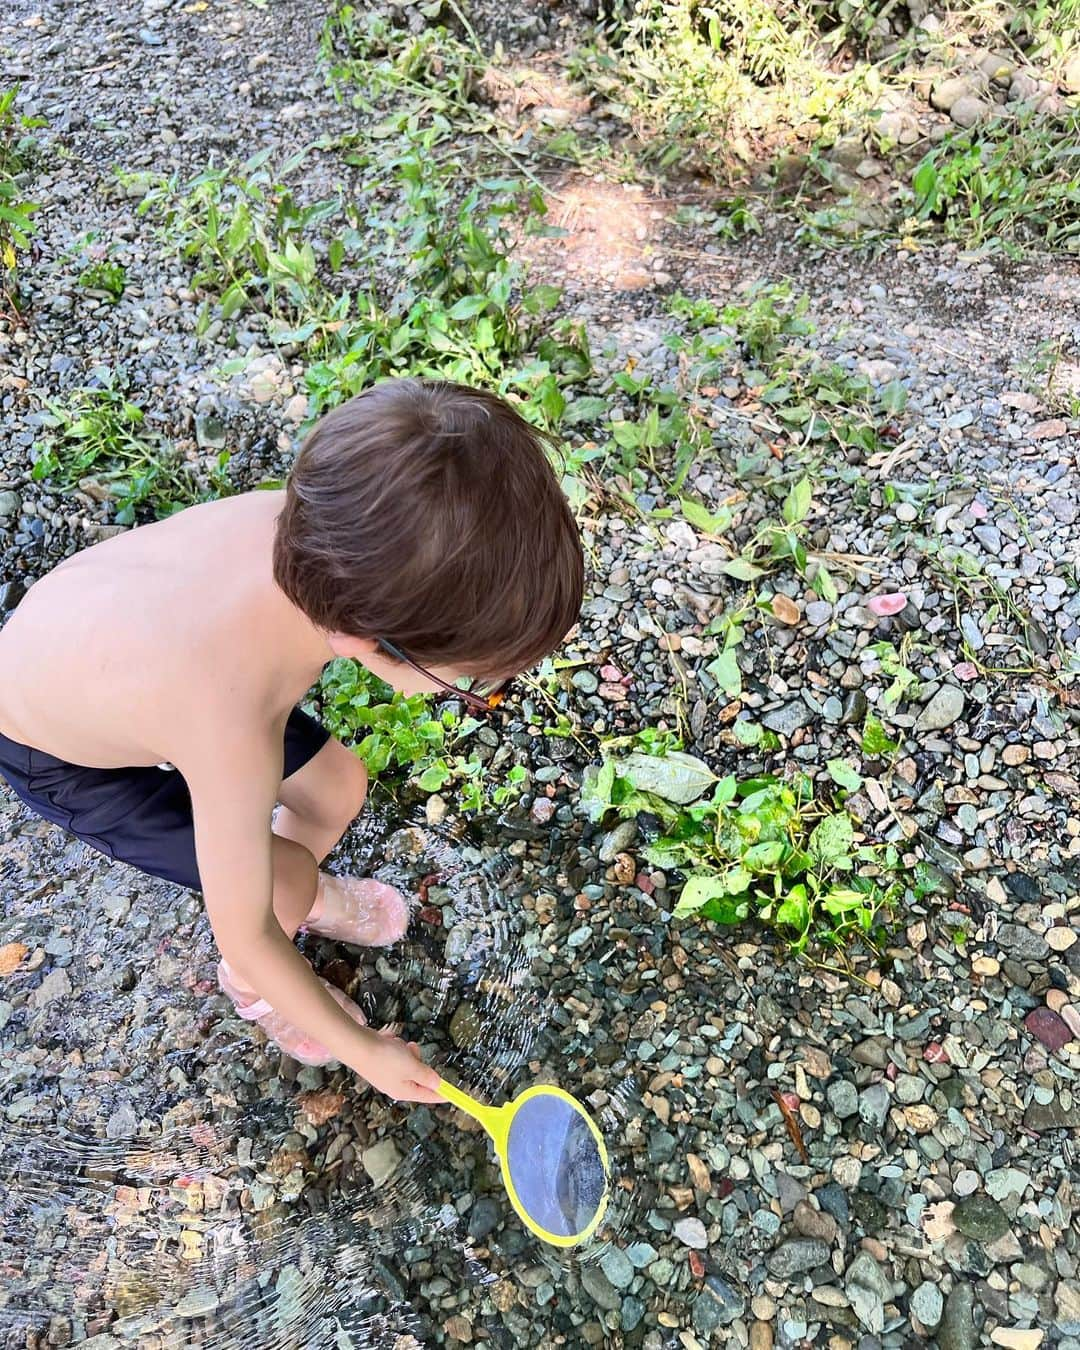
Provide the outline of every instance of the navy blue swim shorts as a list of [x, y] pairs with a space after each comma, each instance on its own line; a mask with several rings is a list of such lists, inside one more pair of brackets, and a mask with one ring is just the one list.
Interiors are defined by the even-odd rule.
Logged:
[[[0, 773], [20, 799], [41, 816], [69, 830], [98, 851], [155, 876], [196, 890], [201, 889], [195, 851], [192, 805], [187, 785], [178, 770], [161, 767], [101, 769], [75, 765], [15, 742], [0, 733]], [[311, 760], [331, 738], [324, 727], [299, 709], [292, 711], [285, 728], [283, 778], [288, 778]]]

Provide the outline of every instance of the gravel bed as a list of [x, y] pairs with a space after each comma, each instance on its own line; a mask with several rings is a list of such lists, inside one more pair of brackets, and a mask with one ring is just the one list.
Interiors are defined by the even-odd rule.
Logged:
[[[788, 570], [769, 580], [798, 610], [793, 624], [760, 616], [742, 649], [743, 711], [780, 738], [770, 754], [739, 745], [707, 667], [716, 650], [707, 626], [746, 593], [720, 566], [777, 508], [785, 462], [741, 480], [736, 461], [769, 441], [738, 362], [704, 398], [717, 430], [718, 453], [698, 460], [686, 486], [711, 507], [741, 492], [732, 540], [706, 540], [682, 520], [656, 520], [650, 486], [626, 514], [599, 500], [586, 525], [593, 575], [562, 699], [585, 744], [539, 736], [544, 708], [511, 714], [499, 731], [531, 772], [521, 799], [496, 819], [463, 822], [437, 798], [412, 816], [386, 801], [352, 835], [337, 865], [375, 869], [416, 896], [415, 921], [402, 948], [378, 955], [305, 939], [319, 971], [364, 1000], [373, 1021], [401, 1021], [448, 1071], [502, 1099], [533, 1080], [556, 1081], [591, 1104], [606, 1131], [617, 1176], [610, 1231], [572, 1259], [539, 1247], [511, 1216], [484, 1137], [447, 1113], [396, 1108], [336, 1071], [305, 1069], [271, 1052], [215, 991], [213, 940], [198, 898], [103, 862], [0, 795], [0, 1167], [4, 1188], [0, 1330], [9, 1346], [580, 1346], [830, 1346], [830, 1350], [1050, 1346], [1080, 1350], [1080, 1239], [1074, 1201], [1080, 1104], [1080, 709], [1074, 679], [1080, 647], [1078, 418], [1080, 269], [1058, 258], [1006, 264], [941, 248], [889, 256], [799, 253], [779, 228], [737, 245], [674, 223], [662, 197], [570, 174], [551, 183], [568, 234], [532, 247], [534, 274], [565, 286], [562, 311], [587, 325], [598, 368], [591, 393], [629, 362], [667, 383], [680, 377], [667, 300], [676, 289], [722, 302], [784, 277], [810, 298], [808, 349], [909, 396], [880, 455], [825, 458], [807, 530], [815, 549], [858, 557], [830, 606]], [[239, 483], [283, 472], [307, 410], [299, 360], [261, 347], [258, 333], [195, 338], [189, 277], [159, 247], [112, 168], [185, 173], [274, 144], [284, 156], [349, 123], [314, 70], [321, 6], [147, 3], [122, 15], [100, 0], [33, 6], [18, 0], [2, 21], [8, 71], [49, 124], [33, 182], [45, 207], [28, 324], [0, 331], [0, 615], [54, 562], [117, 528], [100, 501], [48, 493], [27, 471], [43, 401], [84, 384], [93, 364], [122, 365], [153, 423], [197, 463], [227, 444]], [[650, 725], [677, 726], [717, 772], [801, 769], [816, 777], [837, 754], [858, 761], [866, 784], [851, 804], [871, 837], [893, 841], [933, 885], [896, 922], [884, 963], [854, 953], [851, 971], [800, 964], [762, 931], [671, 923], [672, 880], [642, 862], [636, 823], [609, 830], [586, 820], [576, 798], [595, 740]], [[128, 289], [115, 307], [78, 289], [71, 255], [96, 230], [128, 269]], [[478, 14], [480, 34], [536, 52], [562, 39], [555, 10], [516, 28], [494, 10]], [[877, 643], [905, 641], [919, 693], [892, 710]], [[892, 765], [860, 750], [865, 714], [879, 712], [900, 747]], [[335, 170], [317, 153], [301, 171], [301, 190], [316, 198]], [[869, 603], [884, 592], [905, 595], [900, 613], [879, 618]], [[255, 359], [240, 375], [220, 373], [238, 350]], [[804, 1153], [788, 1132], [780, 1103], [798, 1118]]]

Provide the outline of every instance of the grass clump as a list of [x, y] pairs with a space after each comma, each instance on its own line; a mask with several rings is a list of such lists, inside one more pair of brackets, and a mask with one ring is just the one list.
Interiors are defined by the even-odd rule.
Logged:
[[59, 491], [79, 490], [97, 500], [109, 502], [115, 523], [133, 525], [137, 519], [161, 518], [208, 498], [223, 495], [231, 489], [226, 474], [227, 452], [219, 456], [208, 477], [201, 475], [197, 466], [186, 461], [163, 437], [147, 428], [145, 411], [127, 396], [127, 381], [122, 371], [96, 366], [89, 377], [96, 383], [73, 392], [65, 401], [47, 401], [42, 420], [48, 433], [34, 448], [33, 480], [46, 480]]
[[1030, 113], [1016, 118], [1002, 117], [980, 127], [950, 133], [921, 160], [912, 177], [916, 221], [937, 224], [947, 236], [973, 248], [993, 244], [1012, 254], [1031, 244], [1080, 253], [1080, 111], [1071, 110], [1060, 119], [1040, 118]]
[[0, 275], [3, 279], [3, 291], [14, 306], [17, 287], [17, 253], [28, 246], [35, 229], [33, 218], [41, 206], [25, 197], [19, 178], [27, 168], [34, 143], [33, 130], [45, 124], [42, 120], [19, 115], [15, 109], [16, 87], [0, 92]]
[[873, 27], [876, 13], [892, 7], [885, 1], [855, 8], [841, 2], [816, 4], [790, 0], [641, 0], [627, 7], [575, 66], [576, 75], [605, 96], [612, 111], [627, 123], [643, 147], [646, 157], [664, 167], [677, 164], [704, 172], [721, 181], [737, 181], [756, 163], [769, 160], [783, 146], [788, 152], [801, 135], [838, 134], [865, 92], [867, 105], [881, 88], [875, 68], [832, 59], [828, 50]]
[[[784, 780], [770, 774], [739, 782], [733, 775], [717, 779], [701, 761], [673, 752], [668, 740], [660, 757], [638, 751], [618, 756], [625, 743], [609, 743], [610, 756], [587, 772], [581, 800], [593, 819], [632, 818], [656, 822], [655, 836], [642, 855], [654, 866], [678, 874], [679, 896], [671, 917], [678, 919], [702, 918], [726, 926], [754, 919], [777, 931], [797, 954], [814, 944], [836, 948], [857, 937], [876, 948], [885, 938], [883, 923], [900, 891], [894, 875], [900, 862], [893, 846], [860, 842], [858, 824], [843, 805], [844, 795], [861, 787], [861, 777], [849, 762], [838, 759], [829, 762], [831, 786], [815, 794], [813, 782], [801, 773]], [[673, 782], [656, 764], [674, 765], [682, 805], [669, 800]], [[694, 775], [705, 787], [696, 799], [685, 803], [687, 775], [693, 791]]]

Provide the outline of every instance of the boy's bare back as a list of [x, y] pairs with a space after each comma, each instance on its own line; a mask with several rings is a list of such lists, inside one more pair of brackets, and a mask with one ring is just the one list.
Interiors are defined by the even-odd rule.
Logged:
[[274, 527], [284, 493], [255, 492], [190, 509], [163, 522], [126, 533], [72, 557], [35, 585], [0, 633], [0, 733], [76, 764], [107, 768], [181, 761], [196, 729], [226, 716], [235, 727], [278, 729], [332, 652], [274, 584], [271, 553]]
[[354, 754], [295, 706], [334, 656], [354, 657], [404, 693], [450, 687], [463, 675], [491, 682], [529, 666], [552, 649], [574, 622], [581, 600], [584, 564], [577, 528], [537, 433], [505, 402], [485, 392], [433, 381], [392, 380], [376, 386], [324, 417], [307, 438], [284, 493], [258, 492], [197, 507], [89, 548], [34, 585], [0, 634], [0, 773], [28, 806], [105, 853], [149, 873], [202, 891], [219, 950], [221, 984], [241, 1013], [314, 1064], [338, 1059], [393, 1096], [437, 1102], [438, 1076], [420, 1062], [415, 1047], [367, 1029], [362, 1012], [318, 979], [291, 939], [303, 922], [348, 940], [393, 941], [409, 914], [402, 896], [379, 894], [379, 924], [352, 910], [371, 905], [380, 884], [359, 879], [350, 893], [318, 869], [363, 802], [367, 775]]

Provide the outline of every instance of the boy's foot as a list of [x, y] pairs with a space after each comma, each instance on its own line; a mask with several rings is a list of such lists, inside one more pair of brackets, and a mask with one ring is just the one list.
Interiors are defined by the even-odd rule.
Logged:
[[409, 920], [409, 906], [404, 897], [390, 886], [368, 878], [343, 877], [320, 873], [315, 903], [301, 929], [363, 947], [388, 946], [398, 941], [405, 933]]
[[[335, 1061], [336, 1057], [318, 1042], [287, 1022], [268, 1002], [244, 991], [225, 962], [221, 961], [218, 967], [218, 979], [220, 987], [232, 1001], [240, 1017], [259, 1026], [270, 1040], [286, 1054], [309, 1066], [322, 1066]], [[320, 981], [344, 1010], [360, 1025], [366, 1025], [366, 1017], [360, 1008], [340, 990], [325, 980]]]

